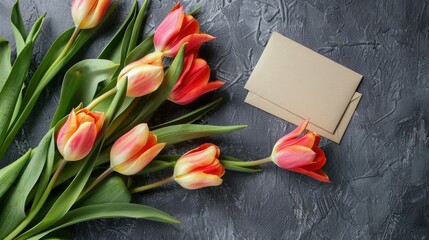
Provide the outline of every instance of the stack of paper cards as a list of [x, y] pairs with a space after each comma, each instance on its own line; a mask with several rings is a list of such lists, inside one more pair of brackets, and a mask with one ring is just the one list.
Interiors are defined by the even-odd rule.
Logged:
[[339, 144], [362, 95], [356, 91], [363, 76], [281, 35], [274, 32], [245, 87], [249, 92], [246, 98], [245, 102], [292, 123], [298, 125], [305, 119], [310, 118], [308, 129]]

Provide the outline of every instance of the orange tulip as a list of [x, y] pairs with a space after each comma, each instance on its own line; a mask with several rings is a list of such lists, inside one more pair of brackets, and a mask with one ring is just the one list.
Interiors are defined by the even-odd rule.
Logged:
[[326, 162], [326, 157], [322, 149], [321, 150], [318, 146], [321, 137], [311, 131], [301, 135], [309, 123], [308, 119], [293, 131], [277, 141], [273, 149], [271, 157], [272, 161], [278, 166], [284, 169], [304, 174], [323, 182], [330, 182], [329, 178], [321, 168], [323, 167]]
[[222, 182], [221, 177], [224, 175], [225, 171], [224, 167], [220, 163], [218, 159], [220, 154], [219, 148], [213, 144], [206, 143], [197, 148], [185, 153], [177, 162], [174, 169], [174, 180], [183, 187], [190, 190], [213, 186], [219, 186]]
[[213, 91], [223, 86], [224, 82], [218, 80], [209, 82], [210, 76], [210, 69], [206, 61], [200, 58], [196, 58], [196, 52], [190, 52], [185, 58], [184, 63], [184, 67], [182, 71], [181, 75], [173, 89], [170, 94], [168, 98], [171, 101], [177, 104], [184, 105], [188, 104], [192, 102], [202, 95], [208, 92]]
[[71, 12], [72, 10], [72, 16], [76, 26], [81, 29], [89, 29], [94, 27], [98, 25], [101, 21], [110, 3], [110, 0], [73, 0], [72, 5]]
[[127, 90], [127, 96], [132, 97], [140, 97], [153, 92], [158, 89], [162, 82], [164, 77], [164, 66], [162, 61], [163, 57], [163, 53], [156, 52], [147, 55], [140, 59], [125, 66], [120, 73], [118, 79], [118, 83], [126, 78], [128, 79]]
[[192, 16], [184, 13], [184, 7], [177, 3], [155, 31], [154, 38], [155, 51], [164, 52], [166, 57], [175, 57], [180, 48], [184, 43], [188, 43], [186, 47], [186, 51], [199, 48], [201, 44], [214, 39], [213, 36], [200, 32], [199, 22]]
[[57, 146], [59, 151], [65, 160], [70, 161], [75, 161], [80, 160], [86, 156], [91, 150], [98, 134], [103, 125], [104, 121], [104, 113], [100, 112], [92, 112], [86, 109], [82, 109], [75, 113], [74, 110], [71, 111], [66, 122], [61, 128], [58, 133], [57, 138]]
[[133, 175], [139, 172], [151, 162], [156, 157], [166, 144], [157, 142], [157, 137], [153, 133], [149, 131], [147, 124], [139, 124], [116, 141], [113, 145], [110, 152], [111, 168], [117, 172], [124, 175]]

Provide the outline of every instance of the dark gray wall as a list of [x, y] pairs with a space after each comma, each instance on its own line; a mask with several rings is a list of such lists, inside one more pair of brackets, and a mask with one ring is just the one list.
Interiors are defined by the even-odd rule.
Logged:
[[[248, 124], [249, 128], [238, 132], [209, 139], [221, 147], [223, 153], [249, 160], [268, 156], [275, 141], [294, 126], [244, 103], [246, 92], [243, 87], [263, 50], [272, 31], [278, 31], [316, 51], [364, 75], [358, 91], [364, 94], [340, 146], [325, 139], [321, 144], [329, 159], [325, 169], [334, 183], [325, 185], [308, 177], [280, 170], [271, 165], [265, 167], [265, 172], [254, 174], [226, 173], [223, 186], [195, 191], [187, 191], [175, 185], [135, 196], [133, 200], [171, 213], [182, 221], [182, 225], [170, 225], [130, 219], [97, 220], [72, 227], [74, 239], [386, 239], [427, 239], [429, 232], [429, 107], [429, 2], [421, 0], [389, 0], [381, 1], [367, 0], [311, 1], [289, 0], [280, 1], [266, 0], [218, 0], [214, 1], [183, 1], [190, 11], [201, 4], [202, 8], [198, 16], [202, 29], [218, 38], [202, 48], [201, 54], [207, 58], [212, 68], [213, 77], [227, 82], [223, 89], [202, 99], [189, 108], [196, 107], [219, 95], [225, 95], [225, 102], [202, 122], [212, 124]], [[69, 11], [71, 1], [21, 0], [22, 10], [27, 27], [40, 15], [47, 11], [47, 18], [36, 46], [32, 70], [42, 58], [51, 42], [64, 30], [73, 24]], [[7, 156], [8, 163], [15, 159], [27, 149], [36, 145], [47, 128], [58, 100], [62, 76], [58, 76], [40, 98], [39, 105], [18, 135]], [[131, 0], [124, 0], [99, 37], [75, 58], [74, 62], [84, 58], [95, 57], [124, 17], [131, 4]], [[145, 31], [150, 33], [173, 5], [173, 1], [153, 0]], [[13, 39], [8, 19], [13, 1], [0, 1], [0, 31], [3, 36]], [[203, 141], [183, 143], [169, 152], [181, 153]], [[166, 173], [141, 179], [141, 183], [162, 178]], [[167, 105], [164, 112], [170, 115], [174, 107]]]

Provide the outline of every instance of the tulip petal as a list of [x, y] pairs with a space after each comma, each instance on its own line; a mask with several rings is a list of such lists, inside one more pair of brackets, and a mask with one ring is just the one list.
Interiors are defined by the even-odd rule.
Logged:
[[149, 134], [149, 130], [147, 124], [139, 124], [131, 130], [119, 138], [113, 145], [110, 152], [111, 163], [111, 167], [114, 168], [118, 166], [131, 159], [146, 145], [148, 138]]
[[177, 104], [181, 105], [185, 105], [190, 103], [194, 101], [198, 98], [206, 93], [213, 91], [223, 86], [225, 83], [221, 81], [217, 80], [216, 81], [212, 81], [210, 82], [206, 85], [195, 88], [190, 91], [185, 95], [180, 98], [174, 99], [169, 98], [169, 100], [170, 100]]
[[174, 171], [174, 176], [179, 176], [185, 175], [197, 168], [209, 165], [216, 159], [220, 156], [220, 152], [219, 148], [215, 145], [211, 144], [204, 144], [197, 148], [192, 150], [186, 153], [180, 158], [177, 161]]
[[324, 171], [320, 169], [313, 171], [309, 171], [302, 168], [292, 168], [294, 169], [289, 169], [289, 170], [303, 174], [313, 178], [317, 180], [322, 182], [326, 182], [330, 183], [329, 177], [327, 175]]
[[128, 77], [128, 81], [127, 96], [132, 97], [140, 97], [153, 92], [158, 89], [161, 84], [164, 77], [164, 72], [163, 67], [156, 66], [152, 65], [142, 65], [144, 66], [139, 66], [135, 68], [126, 75]]
[[81, 124], [67, 142], [64, 148], [63, 156], [65, 160], [70, 161], [76, 161], [81, 159], [85, 157], [91, 150], [95, 141], [97, 134], [96, 127], [94, 122], [86, 122]]
[[216, 38], [212, 36], [207, 34], [202, 33], [199, 33], [195, 34], [189, 35], [182, 39], [174, 45], [170, 46], [167, 46], [171, 48], [165, 48], [164, 51], [164, 55], [167, 57], [175, 57], [180, 48], [184, 43], [188, 43], [186, 46], [186, 52], [188, 52], [197, 48], [202, 44], [202, 43], [207, 42], [212, 40]]
[[138, 158], [131, 161], [123, 162], [125, 163], [113, 167], [114, 170], [124, 175], [132, 175], [136, 174], [142, 170], [159, 154], [164, 147], [165, 147], [166, 143], [160, 143], [153, 146], [149, 149], [143, 152], [143, 154], [138, 157]]
[[290, 146], [285, 148], [278, 152], [273, 152], [272, 157], [273, 162], [280, 167], [284, 169], [290, 169], [292, 168], [304, 166], [310, 163], [315, 159], [316, 153], [314, 152], [309, 148], [298, 145], [293, 145], [295, 146]]
[[64, 124], [60, 129], [56, 137], [58, 149], [62, 156], [63, 154], [64, 156], [64, 148], [67, 142], [74, 133], [77, 130], [78, 126], [76, 118], [76, 114], [75, 113], [73, 108], [72, 110], [68, 116], [67, 120]]
[[312, 149], [316, 154], [316, 156], [312, 163], [302, 167], [304, 169], [310, 171], [314, 171], [320, 169], [324, 166], [326, 162], [326, 158], [325, 154], [322, 149], [318, 148], [314, 148]]
[[188, 74], [187, 74], [190, 70], [192, 66], [194, 61], [197, 57], [197, 51], [191, 51], [185, 55], [184, 64], [182, 71], [182, 72], [172, 91], [173, 92], [174, 92], [178, 89], [179, 89], [183, 82], [185, 81]]
[[200, 33], [199, 27], [199, 23], [193, 16], [189, 15], [185, 15], [182, 24], [181, 29], [177, 35], [169, 41], [168, 45], [173, 46], [180, 42], [180, 40], [184, 38], [189, 35], [194, 34]]
[[155, 31], [154, 38], [154, 42], [155, 48], [157, 52], [163, 51], [169, 40], [179, 33], [181, 28], [184, 17], [184, 11], [183, 6], [181, 6], [176, 9], [170, 12], [166, 17], [161, 23]]
[[288, 134], [281, 138], [277, 141], [274, 147], [274, 150], [278, 145], [282, 144], [287, 141], [291, 139], [295, 138], [301, 134], [306, 128], [309, 122], [309, 119], [307, 119], [302, 123], [294, 130]]
[[179, 177], [175, 177], [175, 181], [184, 188], [187, 189], [192, 190], [207, 187], [220, 185], [222, 183], [222, 179], [218, 176], [216, 175], [206, 174], [202, 172], [194, 172], [196, 173], [192, 173]]
[[72, 17], [75, 23], [75, 25], [79, 27], [84, 26], [84, 22], [88, 15], [95, 9], [97, 4], [97, 0], [73, 0], [71, 9], [72, 13]]

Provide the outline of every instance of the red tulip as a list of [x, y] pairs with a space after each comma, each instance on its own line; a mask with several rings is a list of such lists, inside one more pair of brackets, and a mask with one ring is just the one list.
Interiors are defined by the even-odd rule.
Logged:
[[309, 123], [308, 119], [295, 129], [295, 130], [278, 140], [273, 149], [271, 157], [272, 161], [281, 168], [304, 174], [323, 182], [330, 182], [329, 178], [322, 169], [321, 169], [326, 162], [326, 157], [322, 149], [321, 150], [318, 146], [321, 137], [311, 131], [301, 135]]
[[104, 113], [100, 112], [92, 112], [86, 109], [82, 109], [75, 113], [74, 110], [71, 111], [66, 122], [61, 128], [58, 133], [57, 138], [57, 146], [59, 151], [65, 160], [70, 161], [75, 161], [79, 160], [83, 158], [90, 152], [92, 148], [96, 138], [104, 122]]
[[176, 162], [174, 173], [174, 180], [184, 188], [191, 190], [206, 187], [219, 185], [223, 182], [221, 178], [225, 172], [224, 167], [220, 163], [218, 159], [220, 155], [220, 150], [216, 145], [207, 143], [186, 153]]
[[190, 52], [185, 58], [184, 63], [184, 67], [182, 71], [181, 75], [173, 89], [170, 94], [168, 98], [171, 101], [177, 104], [184, 105], [188, 104], [192, 102], [202, 95], [208, 92], [213, 91], [223, 86], [224, 82], [218, 80], [209, 82], [210, 76], [210, 69], [206, 61], [200, 58], [196, 58], [196, 52]]
[[199, 48], [202, 43], [215, 39], [213, 36], [200, 32], [199, 22], [192, 16], [184, 13], [184, 7], [177, 3], [155, 31], [154, 38], [154, 43], [156, 51], [164, 52], [166, 57], [175, 57], [180, 48], [184, 43], [188, 43], [186, 47], [186, 51]]
[[159, 153], [164, 147], [166, 143], [158, 143], [157, 138], [153, 133], [149, 131], [147, 124], [139, 124], [121, 137], [113, 144], [110, 154], [111, 164], [111, 168], [117, 172], [124, 175], [133, 175], [139, 172], [151, 162]]
[[159, 52], [155, 52], [149, 54], [142, 58], [129, 64], [123, 68], [118, 77], [118, 83], [126, 78], [128, 79], [127, 90], [126, 95], [130, 97], [140, 97], [153, 92], [158, 89], [162, 82], [164, 77], [164, 66], [162, 60], [163, 58], [163, 54]]
[[98, 25], [101, 21], [110, 3], [110, 0], [73, 0], [72, 5], [71, 12], [72, 10], [72, 16], [76, 26], [82, 29], [89, 29], [94, 27]]

